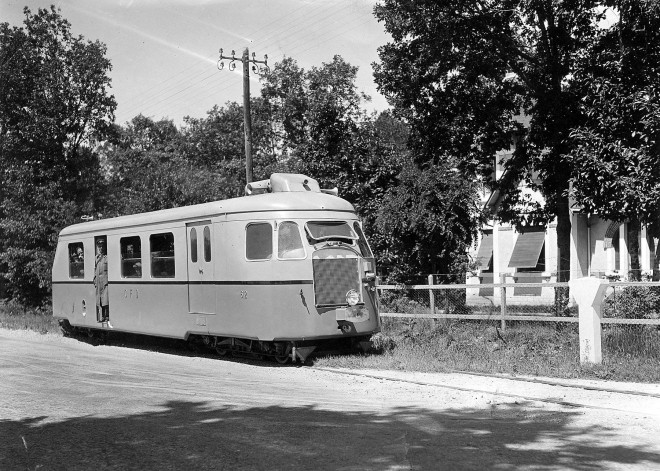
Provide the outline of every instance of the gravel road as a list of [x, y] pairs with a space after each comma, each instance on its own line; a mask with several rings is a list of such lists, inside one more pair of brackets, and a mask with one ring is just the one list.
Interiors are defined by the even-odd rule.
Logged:
[[211, 469], [315, 470], [486, 469], [660, 469], [660, 385], [625, 384], [601, 381], [526, 381], [488, 376], [372, 371], [343, 371], [278, 365], [274, 363], [224, 360], [168, 349], [153, 351], [114, 344], [97, 346], [75, 339], [0, 329], [0, 470]]

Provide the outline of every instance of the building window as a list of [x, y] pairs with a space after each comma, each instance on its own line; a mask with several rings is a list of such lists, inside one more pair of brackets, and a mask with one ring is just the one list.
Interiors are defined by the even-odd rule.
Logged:
[[68, 244], [69, 262], [69, 277], [73, 279], [80, 279], [84, 278], [84, 246], [82, 242], [75, 243]]
[[174, 237], [172, 233], [164, 233], [160, 234], [151, 234], [150, 239], [151, 269], [151, 276], [155, 278], [171, 278], [175, 277]]
[[271, 258], [273, 250], [272, 245], [272, 227], [270, 223], [252, 223], [247, 225], [246, 230], [246, 258], [249, 260], [267, 260]]
[[141, 245], [140, 236], [124, 237], [120, 239], [121, 265], [121, 276], [125, 278], [142, 278]]
[[508, 266], [517, 269], [525, 268], [534, 269], [531, 271], [544, 271], [545, 265], [544, 258], [540, 258], [543, 252], [545, 239], [545, 228], [540, 227], [528, 229], [518, 235]]
[[298, 224], [294, 222], [283, 222], [279, 224], [278, 231], [278, 258], [283, 259], [302, 259], [306, 257]]

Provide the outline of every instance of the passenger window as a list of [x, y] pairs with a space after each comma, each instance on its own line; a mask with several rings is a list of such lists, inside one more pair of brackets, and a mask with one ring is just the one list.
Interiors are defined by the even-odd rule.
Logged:
[[190, 246], [191, 262], [196, 263], [198, 259], [197, 250], [197, 238], [196, 229], [193, 227], [190, 232]]
[[279, 225], [278, 232], [278, 258], [283, 259], [300, 259], [305, 258], [306, 255], [303, 246], [298, 225], [294, 222], [283, 222]]
[[204, 229], [203, 233], [204, 239], [204, 258], [205, 262], [210, 262], [211, 260], [211, 243], [210, 230], [209, 226], [205, 226]]
[[361, 253], [364, 258], [373, 258], [373, 255], [370, 249], [366, 239], [359, 224], [356, 220], [354, 223], [354, 229], [358, 236], [358, 244]]
[[151, 270], [151, 276], [155, 278], [171, 278], [175, 277], [174, 239], [173, 233], [163, 233], [161, 234], [154, 234], [150, 236]]
[[125, 278], [142, 278], [141, 245], [140, 236], [124, 237], [120, 239], [121, 265], [121, 276]]
[[69, 277], [75, 279], [84, 278], [84, 246], [82, 242], [72, 243], [68, 245], [69, 261]]
[[270, 223], [251, 223], [246, 228], [246, 258], [249, 260], [269, 260], [272, 256], [272, 227]]

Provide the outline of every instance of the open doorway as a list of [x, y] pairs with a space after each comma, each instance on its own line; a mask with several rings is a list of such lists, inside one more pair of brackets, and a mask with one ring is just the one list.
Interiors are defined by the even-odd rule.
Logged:
[[109, 322], [109, 304], [108, 281], [107, 241], [107, 236], [99, 236], [95, 238], [95, 252], [96, 250], [94, 279], [97, 322]]

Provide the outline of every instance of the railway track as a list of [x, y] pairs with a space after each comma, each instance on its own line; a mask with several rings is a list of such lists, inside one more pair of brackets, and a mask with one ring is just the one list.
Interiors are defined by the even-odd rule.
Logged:
[[[533, 401], [575, 408], [585, 408], [615, 411], [629, 413], [639, 413], [639, 408], [633, 410], [629, 407], [595, 404], [586, 399], [581, 401], [561, 399], [555, 396], [545, 397], [534, 394], [524, 394], [512, 392], [502, 389], [492, 389], [453, 384], [437, 381], [413, 379], [397, 376], [393, 376], [387, 372], [378, 373], [370, 372], [342, 370], [323, 367], [310, 367], [314, 369], [340, 375], [348, 375], [374, 379], [384, 381], [392, 381], [470, 393], [484, 394], [502, 396], [524, 401]], [[562, 389], [566, 396], [576, 396], [571, 392], [582, 391], [588, 393], [587, 398], [600, 394], [611, 396], [608, 403], [630, 404], [637, 397], [647, 398], [651, 401], [660, 400], [660, 394], [656, 393], [604, 387], [587, 384], [571, 383], [559, 380], [550, 380], [481, 373], [474, 373], [462, 371], [454, 371], [450, 373], [465, 378], [487, 378], [509, 383], [525, 383], [553, 389], [553, 391]], [[660, 416], [660, 409], [652, 409], [645, 412]]]

